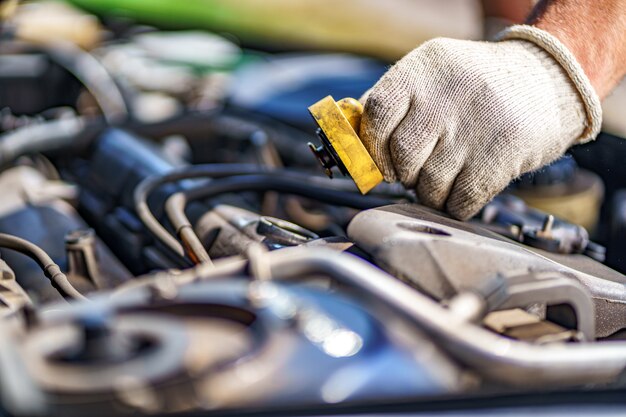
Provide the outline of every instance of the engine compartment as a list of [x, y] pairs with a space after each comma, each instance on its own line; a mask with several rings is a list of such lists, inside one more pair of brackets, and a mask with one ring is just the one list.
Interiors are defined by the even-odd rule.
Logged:
[[[536, 390], [623, 388], [626, 365], [626, 278], [620, 270], [622, 256], [620, 183], [613, 184], [592, 173], [608, 170], [580, 150], [552, 167], [516, 182], [467, 223], [419, 205], [413, 193], [396, 184], [382, 184], [363, 197], [349, 178], [324, 178], [306, 147], [315, 132], [294, 108], [310, 86], [321, 97], [337, 84], [356, 92], [383, 67], [357, 57], [277, 54], [237, 71], [193, 71], [153, 56], [169, 33], [156, 31], [138, 34], [127, 28], [111, 42], [90, 53], [68, 46], [43, 47], [18, 41], [5, 41], [0, 47], [0, 239], [2, 280], [0, 284], [0, 388], [3, 408], [12, 415], [90, 415], [161, 414], [201, 411], [281, 410], [320, 405], [377, 403]], [[328, 66], [330, 75], [290, 91], [292, 102], [280, 96], [280, 85], [265, 96], [261, 88], [274, 67], [298, 69], [315, 60]], [[567, 207], [589, 200], [585, 227], [530, 206], [528, 193], [541, 197], [559, 195]], [[337, 75], [351, 63], [353, 87]], [[603, 211], [599, 211], [601, 190], [606, 191]]]

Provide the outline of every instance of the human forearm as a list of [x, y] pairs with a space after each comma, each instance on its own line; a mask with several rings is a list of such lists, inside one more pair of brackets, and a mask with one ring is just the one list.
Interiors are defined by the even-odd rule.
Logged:
[[543, 0], [536, 7], [527, 22], [556, 36], [577, 58], [600, 98], [606, 97], [626, 73], [626, 0], [599, 0], [595, 1], [581, 0]]

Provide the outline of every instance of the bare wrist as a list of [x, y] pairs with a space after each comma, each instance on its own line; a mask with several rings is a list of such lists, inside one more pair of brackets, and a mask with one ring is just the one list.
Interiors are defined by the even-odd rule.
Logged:
[[605, 98], [625, 74], [626, 70], [626, 0], [606, 0], [594, 2], [590, 2], [583, 0], [543, 0], [535, 8], [529, 19], [529, 23], [554, 35], [575, 55], [601, 100]]

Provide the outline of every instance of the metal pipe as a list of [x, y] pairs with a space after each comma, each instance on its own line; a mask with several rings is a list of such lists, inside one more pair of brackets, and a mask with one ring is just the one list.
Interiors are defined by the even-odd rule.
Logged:
[[[365, 291], [403, 314], [422, 330], [428, 333], [439, 347], [463, 364], [489, 379], [516, 386], [549, 385], [576, 385], [614, 381], [626, 368], [626, 342], [614, 342], [584, 343], [540, 346], [506, 338], [475, 325], [470, 324], [431, 299], [374, 266], [352, 255], [321, 249], [286, 248], [278, 251], [268, 253], [267, 258], [273, 279], [282, 280], [297, 280], [313, 274], [326, 274], [337, 281]], [[180, 275], [178, 279], [189, 281], [194, 273], [198, 279], [214, 277], [227, 272], [240, 273], [246, 268], [232, 264], [226, 264], [210, 269], [201, 265]]]

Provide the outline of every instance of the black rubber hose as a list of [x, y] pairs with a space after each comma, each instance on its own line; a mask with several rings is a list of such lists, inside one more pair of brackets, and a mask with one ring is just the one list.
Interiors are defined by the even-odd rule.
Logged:
[[[167, 174], [149, 177], [140, 182], [134, 191], [133, 199], [136, 213], [148, 230], [167, 247], [180, 256], [185, 258], [185, 250], [178, 240], [171, 235], [152, 214], [147, 202], [150, 193], [164, 184], [190, 179], [209, 178], [216, 179], [240, 175], [249, 175], [271, 173], [280, 173], [281, 176], [300, 179], [301, 183], [314, 184], [321, 187], [344, 193], [354, 193], [358, 192], [353, 180], [340, 178], [331, 180], [327, 178], [287, 169], [276, 170], [254, 164], [202, 164], [177, 168]], [[373, 190], [369, 195], [383, 195], [390, 198], [403, 198], [413, 202], [414, 198], [399, 184], [391, 184], [383, 183]]]
[[87, 300], [87, 298], [74, 288], [60, 268], [50, 257], [45, 251], [36, 245], [28, 241], [15, 236], [0, 233], [0, 246], [9, 249], [14, 250], [28, 256], [37, 262], [42, 269], [45, 275], [51, 282], [54, 288], [65, 298], [77, 300]]
[[152, 191], [165, 184], [179, 181], [187, 179], [202, 178], [217, 178], [228, 176], [254, 173], [258, 173], [264, 170], [257, 165], [245, 164], [210, 164], [208, 165], [196, 165], [189, 167], [185, 167], [176, 169], [166, 175], [149, 177], [140, 182], [134, 191], [133, 199], [136, 213], [148, 230], [160, 241], [167, 247], [180, 256], [185, 258], [185, 250], [181, 244], [169, 233], [153, 215], [148, 205], [147, 201], [149, 196]]
[[248, 191], [271, 191], [297, 195], [313, 199], [317, 201], [359, 209], [367, 209], [393, 203], [391, 200], [374, 197], [364, 196], [354, 193], [349, 193], [315, 185], [300, 178], [287, 176], [285, 172], [278, 171], [252, 175], [241, 175], [213, 181], [208, 184], [176, 193], [169, 197], [165, 205], [165, 211], [177, 234], [183, 238], [187, 246], [199, 261], [209, 257], [197, 235], [193, 232], [193, 228], [185, 212], [186, 205], [192, 201], [211, 198], [221, 194]]
[[[274, 170], [253, 164], [203, 164], [178, 168], [165, 175], [149, 177], [140, 182], [134, 191], [133, 199], [136, 213], [148, 230], [167, 247], [180, 256], [185, 258], [185, 249], [178, 240], [169, 233], [153, 215], [147, 203], [148, 197], [152, 191], [165, 184], [188, 179], [209, 178], [215, 179], [240, 175], [249, 175], [271, 173], [279, 173], [284, 177], [298, 178], [301, 183], [314, 184], [321, 188], [325, 188], [344, 193], [354, 193], [358, 191], [352, 180], [346, 179], [336, 179], [332, 180], [322, 177], [286, 169]], [[389, 197], [413, 199], [402, 187], [395, 187], [399, 184], [382, 184], [382, 193]], [[377, 193], [376, 189], [371, 193]]]

